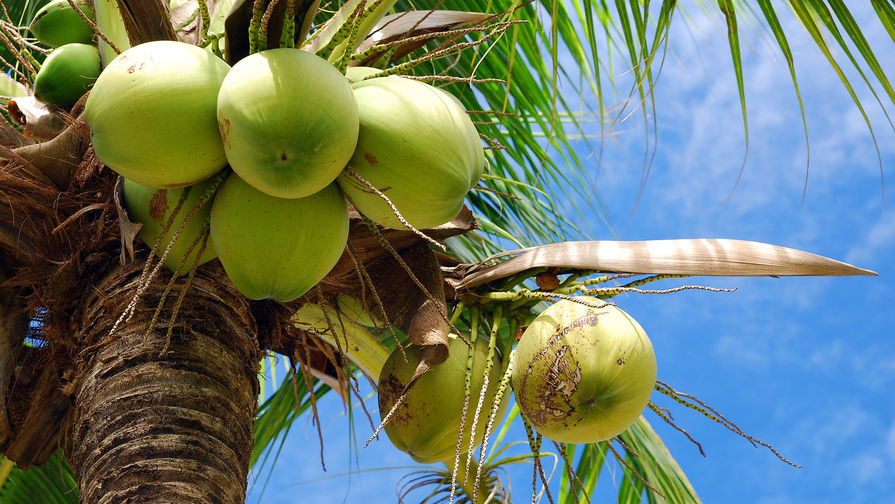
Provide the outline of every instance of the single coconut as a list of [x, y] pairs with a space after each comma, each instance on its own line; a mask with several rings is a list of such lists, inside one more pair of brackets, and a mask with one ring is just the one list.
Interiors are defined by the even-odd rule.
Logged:
[[[348, 167], [385, 194], [408, 222], [416, 228], [429, 228], [448, 222], [459, 214], [466, 194], [481, 178], [484, 165], [483, 148], [475, 127], [462, 105], [450, 94], [421, 82], [400, 77], [391, 76], [364, 80], [353, 85], [360, 115], [360, 132], [355, 152]], [[390, 228], [405, 229], [392, 210], [378, 195], [346, 171], [339, 176], [338, 181], [346, 195], [359, 211], [378, 223]]]
[[[203, 244], [200, 237], [208, 222], [214, 194], [212, 193], [201, 207], [196, 208], [200, 201], [217, 179], [211, 179], [186, 188], [158, 189], [142, 185], [124, 178], [123, 190], [125, 207], [131, 219], [142, 224], [138, 235], [150, 247], [154, 246], [160, 235], [165, 232], [156, 252], [158, 256], [163, 255], [175, 233], [189, 214], [193, 214], [172, 247], [165, 261], [166, 267], [174, 273], [180, 266], [179, 275], [187, 274], [193, 266]], [[212, 244], [207, 242], [199, 259], [197, 266], [216, 258]], [[190, 191], [170, 227], [165, 231], [165, 226], [176, 208], [183, 194], [188, 189]]]
[[[449, 356], [446, 361], [430, 369], [415, 382], [404, 401], [386, 425], [385, 430], [394, 445], [420, 463], [444, 462], [452, 467], [459, 435], [465, 390], [465, 375], [468, 349], [464, 342], [452, 334], [449, 338]], [[399, 349], [391, 353], [380, 373], [378, 393], [379, 410], [383, 418], [392, 408], [413, 376], [420, 361], [421, 347], [414, 345], [405, 347], [406, 361]], [[464, 431], [463, 450], [468, 446], [472, 431], [473, 417], [482, 387], [488, 351], [488, 342], [477, 338], [474, 349], [469, 403]], [[495, 355], [489, 375], [490, 383], [483, 403], [482, 416], [477, 423], [474, 446], [482, 442], [500, 379], [501, 369], [500, 359]], [[503, 417], [508, 402], [505, 395], [499, 407], [497, 421]]]
[[357, 140], [358, 130], [357, 108], [349, 82], [336, 68], [321, 58], [300, 49], [280, 48], [256, 53], [237, 62], [222, 84], [217, 103], [217, 118], [228, 161], [235, 172], [253, 187], [269, 195], [284, 198], [300, 198], [316, 193], [333, 182], [351, 157]]
[[656, 361], [651, 342], [642, 328], [631, 316], [615, 306], [595, 298], [580, 297], [579, 300], [599, 306], [593, 307], [569, 300], [559, 301], [543, 311], [524, 332], [514, 352], [512, 383], [519, 408], [539, 433], [553, 440], [566, 443], [591, 443], [610, 439], [625, 431], [641, 414], [648, 402], [656, 381]]
[[85, 114], [96, 154], [102, 162], [121, 175], [138, 183], [158, 188], [180, 187], [196, 183], [214, 174], [225, 166], [226, 160], [215, 117], [218, 90], [230, 67], [223, 60], [196, 46], [174, 41], [153, 41], [130, 48], [119, 55], [101, 72], [86, 102]]
[[34, 85], [34, 95], [43, 102], [67, 107], [74, 104], [89, 88], [96, 80], [100, 73], [100, 55], [94, 46], [78, 43], [71, 43], [59, 47], [49, 54], [40, 68], [35, 78]]
[[228, 276], [241, 293], [253, 300], [272, 298], [279, 301], [290, 301], [304, 294], [325, 277], [341, 257], [347, 242], [349, 222], [346, 200], [337, 185], [331, 184], [320, 191], [304, 198], [290, 199], [277, 198], [256, 190], [235, 174], [231, 174], [217, 194], [211, 213], [211, 238], [218, 256]]
[[[38, 10], [30, 24], [29, 29], [39, 41], [52, 47], [59, 47], [72, 43], [90, 43], [94, 35], [94, 31], [91, 27], [72, 6], [67, 0], [54, 0]], [[94, 21], [94, 11], [90, 0], [74, 0], [74, 4], [89, 20]]]

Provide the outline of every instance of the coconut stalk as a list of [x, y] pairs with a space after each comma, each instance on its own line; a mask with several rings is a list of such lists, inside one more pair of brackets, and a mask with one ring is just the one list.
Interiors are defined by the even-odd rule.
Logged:
[[118, 6], [117, 0], [93, 0], [96, 23], [97, 27], [114, 47], [110, 46], [103, 38], [99, 38], [98, 45], [103, 66], [107, 65], [111, 61], [116, 57], [119, 51], [123, 51], [130, 47], [130, 43], [121, 13]]
[[211, 267], [198, 273], [189, 287], [183, 279], [174, 284], [174, 291], [190, 288], [175, 321], [168, 322], [176, 308], [171, 295], [159, 315], [160, 323], [150, 327], [166, 282], [151, 285], [130, 321], [113, 330], [117, 320], [138, 289], [141, 263], [136, 263], [110, 276], [84, 308], [84, 321], [71, 381], [67, 386], [76, 405], [65, 420], [64, 450], [76, 471], [81, 502], [93, 504], [131, 502], [244, 503], [252, 442], [252, 427], [259, 389], [257, 374], [261, 354], [255, 335], [256, 330], [247, 300], [230, 285], [220, 281], [224, 271]]

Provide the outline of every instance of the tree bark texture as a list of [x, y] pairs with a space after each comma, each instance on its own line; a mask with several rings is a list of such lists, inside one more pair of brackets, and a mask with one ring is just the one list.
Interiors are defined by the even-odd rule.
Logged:
[[80, 350], [73, 367], [77, 370], [68, 386], [74, 405], [65, 421], [63, 447], [77, 474], [82, 504], [163, 503], [191, 503], [227, 504], [244, 502], [252, 442], [252, 425], [257, 406], [259, 350], [248, 302], [228, 283], [218, 280], [225, 276], [219, 267], [205, 268], [194, 277], [172, 326], [171, 318], [177, 298], [187, 282], [182, 278], [174, 284], [153, 327], [149, 328], [169, 277], [153, 283], [144, 293], [131, 320], [110, 331], [137, 290], [141, 261], [109, 277], [85, 310]]

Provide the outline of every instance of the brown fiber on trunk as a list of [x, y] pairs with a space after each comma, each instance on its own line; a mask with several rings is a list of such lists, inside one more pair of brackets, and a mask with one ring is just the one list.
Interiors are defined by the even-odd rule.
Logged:
[[168, 298], [153, 330], [146, 332], [169, 276], [153, 283], [143, 296], [130, 322], [121, 324], [114, 335], [110, 331], [136, 290], [141, 261], [105, 280], [97, 297], [87, 304], [79, 354], [73, 367], [79, 371], [68, 386], [74, 406], [66, 419], [64, 449], [76, 471], [81, 503], [244, 503], [252, 442], [252, 426], [259, 389], [257, 376], [260, 353], [247, 300], [228, 283], [219, 281], [224, 275], [219, 266], [204, 268], [195, 277], [174, 323], [171, 336], [167, 335], [172, 308], [186, 281], [180, 278]]

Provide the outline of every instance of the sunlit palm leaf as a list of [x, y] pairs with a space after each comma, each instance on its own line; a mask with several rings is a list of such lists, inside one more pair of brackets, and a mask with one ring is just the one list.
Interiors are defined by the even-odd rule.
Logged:
[[[550, 267], [621, 273], [723, 276], [820, 276], [875, 275], [874, 272], [804, 251], [757, 242], [722, 239], [680, 239], [676, 240], [563, 242], [503, 253], [475, 265], [461, 265], [447, 270], [456, 278], [450, 280], [456, 289], [467, 289], [519, 274], [531, 269]], [[492, 262], [507, 256], [516, 256], [496, 264]]]
[[[690, 503], [701, 502], [687, 478], [662, 441], [645, 419], [641, 417], [619, 437], [637, 455], [629, 454], [625, 458], [631, 469], [625, 468], [625, 475], [620, 486], [618, 503], [641, 503], [641, 494], [645, 491], [649, 502]], [[633, 474], [632, 470], [663, 495], [664, 499], [658, 500], [655, 492], [647, 487]]]

